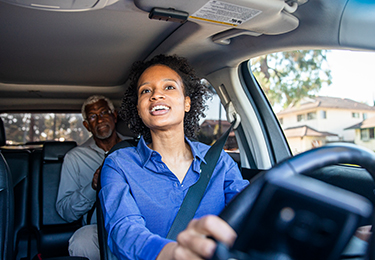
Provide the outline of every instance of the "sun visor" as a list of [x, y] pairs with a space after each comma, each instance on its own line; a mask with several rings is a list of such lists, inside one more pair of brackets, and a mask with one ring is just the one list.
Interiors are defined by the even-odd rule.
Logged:
[[352, 0], [347, 3], [347, 4], [342, 16], [340, 29], [339, 36], [340, 45], [344, 46], [348, 46], [360, 48], [368, 48], [375, 49], [375, 36], [374, 29], [372, 25], [375, 21], [375, 2], [371, 0], [354, 1]]
[[[306, 2], [306, 0], [285, 1], [281, 0], [223, 0], [225, 1], [208, 0], [189, 1], [183, 0], [173, 1], [173, 5], [169, 1], [161, 0], [135, 0], [136, 6], [145, 11], [149, 12], [155, 7], [168, 9], [168, 8], [186, 12], [189, 14], [188, 21], [199, 23], [209, 23], [214, 24], [231, 29], [239, 29], [244, 34], [256, 36], [263, 34], [267, 34], [272, 35], [285, 33], [293, 30], [297, 28], [299, 24], [299, 20], [292, 14], [297, 10], [298, 6]], [[239, 32], [236, 30], [235, 33]]]
[[53, 11], [83, 11], [97, 9], [101, 9], [120, 0], [0, 0], [1, 1], [11, 4], [24, 7], [38, 9]]

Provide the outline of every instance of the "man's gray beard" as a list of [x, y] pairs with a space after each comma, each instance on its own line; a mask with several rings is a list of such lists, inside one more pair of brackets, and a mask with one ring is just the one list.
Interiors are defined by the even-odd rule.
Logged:
[[97, 138], [101, 140], [107, 139], [108, 138], [112, 135], [113, 131], [111, 128], [109, 132], [108, 130], [108, 134], [104, 135], [96, 135], [96, 139]]

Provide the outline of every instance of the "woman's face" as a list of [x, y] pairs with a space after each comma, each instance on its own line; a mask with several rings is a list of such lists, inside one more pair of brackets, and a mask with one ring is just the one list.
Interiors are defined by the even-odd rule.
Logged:
[[183, 124], [185, 112], [190, 111], [190, 97], [185, 97], [184, 92], [184, 88], [182, 80], [176, 72], [170, 68], [164, 65], [154, 65], [145, 70], [138, 80], [138, 100], [137, 107], [138, 113], [143, 122], [151, 131], [160, 130], [184, 129]]

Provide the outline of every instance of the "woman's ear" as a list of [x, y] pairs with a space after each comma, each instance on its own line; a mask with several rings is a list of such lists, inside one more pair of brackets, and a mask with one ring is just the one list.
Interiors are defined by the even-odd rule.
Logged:
[[189, 96], [186, 96], [185, 99], [185, 112], [189, 112], [191, 107], [191, 100]]

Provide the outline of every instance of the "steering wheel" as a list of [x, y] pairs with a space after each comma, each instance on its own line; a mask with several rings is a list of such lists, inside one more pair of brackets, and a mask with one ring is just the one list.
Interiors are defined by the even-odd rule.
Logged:
[[324, 167], [342, 163], [360, 165], [368, 171], [375, 181], [375, 153], [365, 148], [346, 143], [337, 143], [310, 150], [283, 161], [269, 170], [262, 173], [247, 187], [235, 197], [219, 215], [223, 219], [237, 232], [238, 236], [233, 246], [229, 248], [219, 242], [213, 259], [294, 259], [339, 259], [341, 253], [353, 235], [358, 226], [365, 221], [370, 221], [373, 206], [371, 202], [358, 194], [342, 189], [304, 175]]

